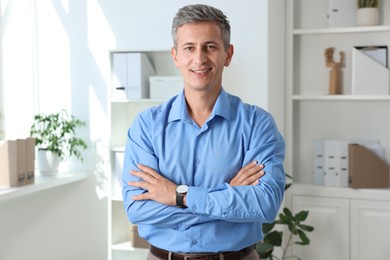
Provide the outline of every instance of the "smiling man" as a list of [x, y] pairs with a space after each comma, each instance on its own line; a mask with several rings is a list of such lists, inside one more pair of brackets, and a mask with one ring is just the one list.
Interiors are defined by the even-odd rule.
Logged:
[[253, 245], [262, 239], [261, 224], [273, 221], [277, 214], [283, 198], [285, 179], [283, 165], [285, 146], [283, 138], [280, 134], [271, 115], [259, 107], [243, 103], [239, 98], [225, 92], [222, 86], [222, 76], [224, 68], [229, 66], [235, 49], [230, 43], [230, 25], [225, 15], [218, 9], [205, 5], [189, 5], [180, 9], [173, 20], [172, 33], [174, 44], [171, 53], [176, 66], [184, 78], [184, 87], [183, 92], [161, 105], [141, 112], [129, 129], [124, 161], [123, 182], [123, 196], [125, 209], [131, 222], [138, 224], [139, 234], [152, 245], [147, 259], [204, 259], [247, 260], [258, 259]]

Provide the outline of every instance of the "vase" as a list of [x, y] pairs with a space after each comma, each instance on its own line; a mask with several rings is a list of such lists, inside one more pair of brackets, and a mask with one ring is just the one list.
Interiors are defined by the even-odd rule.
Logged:
[[40, 174], [44, 176], [53, 176], [57, 174], [58, 172], [58, 168], [61, 161], [61, 157], [54, 153], [50, 151], [44, 150], [38, 150], [38, 163]]
[[380, 9], [372, 7], [374, 8], [369, 7], [371, 8], [359, 8], [357, 11], [357, 25], [360, 26], [374, 26], [379, 24], [379, 10]]

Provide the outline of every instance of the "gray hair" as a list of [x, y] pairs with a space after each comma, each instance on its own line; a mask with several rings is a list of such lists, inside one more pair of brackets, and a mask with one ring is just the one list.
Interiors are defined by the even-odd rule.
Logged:
[[190, 23], [211, 22], [216, 23], [219, 27], [221, 31], [222, 36], [225, 50], [227, 50], [230, 44], [230, 38], [231, 30], [229, 22], [227, 18], [222, 11], [213, 7], [206, 5], [197, 4], [195, 5], [188, 5], [180, 8], [173, 20], [171, 33], [173, 38], [175, 49], [177, 46], [177, 31], [180, 26]]

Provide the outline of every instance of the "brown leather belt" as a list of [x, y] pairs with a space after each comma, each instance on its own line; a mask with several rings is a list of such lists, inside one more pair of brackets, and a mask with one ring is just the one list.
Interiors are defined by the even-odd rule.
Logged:
[[[252, 246], [243, 249], [239, 251], [235, 251], [218, 253], [197, 253], [187, 254], [171, 253], [171, 258], [169, 258], [169, 256], [170, 252], [153, 246], [151, 246], [150, 251], [151, 254], [158, 258], [166, 260], [170, 259], [173, 260], [217, 260], [221, 259], [228, 260], [238, 260], [251, 253], [254, 247]], [[223, 258], [221, 258], [221, 253], [223, 256]]]

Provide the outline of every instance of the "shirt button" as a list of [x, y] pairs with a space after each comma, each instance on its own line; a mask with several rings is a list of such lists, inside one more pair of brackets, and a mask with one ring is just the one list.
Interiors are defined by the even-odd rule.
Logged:
[[196, 166], [197, 165], [200, 163], [200, 159], [196, 159], [195, 162]]
[[195, 240], [192, 240], [192, 244], [195, 245], [197, 244], [197, 240], [193, 239]]

